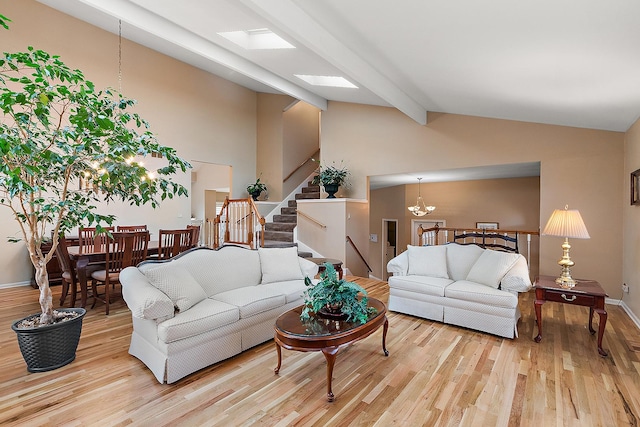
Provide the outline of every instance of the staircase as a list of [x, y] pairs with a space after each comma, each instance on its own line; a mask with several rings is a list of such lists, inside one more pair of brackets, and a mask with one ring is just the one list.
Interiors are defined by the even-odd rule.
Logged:
[[[290, 200], [287, 207], [281, 208], [281, 214], [273, 216], [273, 222], [267, 222], [265, 225], [264, 240], [264, 247], [288, 247], [294, 245], [293, 231], [297, 224], [297, 200], [304, 199], [320, 199], [320, 186], [311, 184], [309, 181], [306, 187], [302, 187], [302, 192], [295, 195], [295, 200]], [[305, 256], [310, 257], [311, 253], [300, 253], [300, 256]]]

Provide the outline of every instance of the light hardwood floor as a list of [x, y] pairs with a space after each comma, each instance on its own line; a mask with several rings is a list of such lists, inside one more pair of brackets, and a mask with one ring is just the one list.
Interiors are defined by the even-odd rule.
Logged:
[[[553, 303], [543, 305], [544, 335], [540, 345], [531, 340], [536, 333], [532, 292], [521, 296], [520, 303], [523, 316], [519, 324], [520, 338], [511, 340], [396, 313], [389, 313], [388, 358], [381, 351], [381, 330], [337, 354], [333, 386], [336, 402], [326, 402], [325, 363], [322, 353], [305, 353], [283, 350], [283, 365], [279, 375], [272, 373], [277, 361], [274, 343], [270, 341], [189, 376], [172, 385], [161, 385], [142, 363], [127, 353], [131, 328], [130, 312], [122, 302], [115, 303], [109, 316], [105, 316], [102, 305], [90, 310], [85, 318], [76, 360], [67, 366], [47, 373], [29, 374], [23, 361], [10, 322], [39, 311], [35, 289], [25, 287], [0, 290], [0, 408], [0, 425], [182, 425], [246, 425], [283, 426], [287, 425], [472, 426], [637, 426], [640, 415], [640, 332], [620, 307], [607, 305], [609, 316], [603, 344], [610, 356], [598, 357], [595, 338], [587, 330], [588, 309]], [[370, 295], [386, 302], [388, 295], [387, 283], [352, 277], [370, 291]]]

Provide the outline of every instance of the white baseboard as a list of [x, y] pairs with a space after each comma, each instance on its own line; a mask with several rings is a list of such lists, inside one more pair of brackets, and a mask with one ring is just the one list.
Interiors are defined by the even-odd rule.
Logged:
[[26, 281], [22, 282], [10, 283], [0, 284], [0, 289], [8, 288], [12, 288], [22, 286], [30, 286], [30, 281]]
[[614, 305], [622, 307], [623, 309], [631, 319], [639, 330], [640, 328], [640, 319], [630, 308], [624, 301], [620, 299], [616, 299], [606, 298], [605, 301], [606, 304]]
[[368, 277], [371, 279], [377, 280], [379, 281], [383, 281], [383, 280], [375, 276], [371, 273], [370, 272]]

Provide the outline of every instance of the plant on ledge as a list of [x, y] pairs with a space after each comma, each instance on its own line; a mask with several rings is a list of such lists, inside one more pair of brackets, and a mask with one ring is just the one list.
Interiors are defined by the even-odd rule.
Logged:
[[[187, 194], [187, 189], [167, 178], [180, 170], [185, 173], [190, 164], [178, 157], [175, 150], [158, 144], [146, 121], [130, 110], [136, 102], [110, 90], [98, 91], [81, 71], [68, 68], [57, 56], [29, 47], [27, 52], [5, 53], [0, 57], [0, 186], [0, 205], [8, 208], [19, 226], [20, 237], [9, 240], [25, 242], [40, 292], [40, 325], [54, 323], [54, 311], [46, 266], [55, 253], [60, 233], [69, 231], [81, 224], [113, 223], [115, 216], [98, 214], [95, 202], [121, 200], [137, 206], [147, 203], [156, 208], [161, 200]], [[159, 154], [163, 159], [163, 167], [149, 172], [138, 159], [150, 154]], [[41, 245], [50, 235], [52, 248], [44, 254]]]
[[253, 200], [257, 200], [257, 199], [260, 195], [262, 192], [267, 190], [267, 186], [264, 183], [260, 182], [260, 178], [258, 178], [254, 184], [252, 184], [248, 185], [246, 189], [248, 193], [252, 196]]
[[328, 198], [334, 198], [339, 186], [344, 185], [349, 172], [345, 166], [338, 167], [334, 165], [324, 167], [320, 165], [318, 169], [318, 174], [312, 179], [312, 184], [317, 185], [322, 185], [327, 193], [329, 194]]
[[[307, 288], [304, 294], [304, 306], [300, 317], [302, 321], [308, 321], [313, 313], [331, 318], [343, 318], [348, 321], [364, 324], [370, 316], [378, 311], [374, 307], [367, 307], [368, 302], [366, 290], [353, 282], [349, 282], [344, 279], [339, 279], [334, 267], [331, 263], [324, 263], [325, 270], [320, 273], [320, 280], [315, 286], [309, 278], [305, 276], [305, 284]], [[362, 298], [357, 297], [361, 292]]]

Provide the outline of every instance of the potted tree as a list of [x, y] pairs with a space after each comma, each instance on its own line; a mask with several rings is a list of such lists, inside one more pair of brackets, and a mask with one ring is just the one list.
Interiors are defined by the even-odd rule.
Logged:
[[368, 302], [366, 290], [354, 282], [349, 282], [344, 279], [339, 279], [334, 267], [331, 263], [324, 263], [325, 270], [320, 273], [320, 280], [315, 286], [309, 278], [305, 276], [305, 284], [307, 288], [304, 293], [304, 306], [300, 317], [303, 322], [309, 320], [313, 314], [336, 320], [344, 320], [365, 324], [370, 315], [377, 312], [375, 308], [366, 306]]
[[251, 195], [251, 196], [254, 201], [258, 199], [258, 198], [262, 192], [267, 190], [267, 187], [264, 183], [260, 182], [260, 178], [258, 178], [255, 183], [248, 185], [246, 189], [249, 195]]
[[347, 168], [343, 166], [339, 167], [335, 165], [325, 166], [320, 165], [318, 169], [318, 174], [313, 178], [312, 183], [315, 185], [322, 185], [324, 189], [328, 194], [327, 198], [335, 198], [335, 194], [338, 190], [339, 186], [344, 184], [349, 172]]
[[[84, 316], [84, 309], [64, 309], [54, 310], [46, 266], [55, 252], [60, 233], [67, 232], [83, 223], [111, 224], [115, 218], [111, 215], [101, 215], [96, 210], [96, 201], [122, 200], [138, 206], [149, 202], [155, 208], [163, 199], [188, 194], [182, 185], [172, 182], [169, 176], [180, 170], [184, 172], [191, 166], [179, 157], [174, 149], [159, 145], [144, 119], [130, 111], [136, 102], [109, 90], [98, 91], [80, 70], [71, 70], [57, 57], [29, 46], [27, 52], [5, 53], [0, 58], [0, 197], [0, 206], [8, 208], [19, 226], [21, 240], [25, 242], [30, 260], [35, 269], [35, 280], [39, 288], [40, 313], [13, 324], [30, 372], [54, 369], [73, 360], [80, 333], [78, 328], [71, 334], [77, 337], [71, 353], [68, 348], [61, 348], [60, 337], [54, 338], [54, 346], [41, 351], [36, 338], [48, 329], [59, 330], [59, 321]], [[164, 165], [155, 172], [148, 171], [138, 159], [151, 154], [162, 156]], [[51, 236], [51, 250], [43, 254], [41, 244]], [[44, 357], [42, 367], [39, 360], [28, 360], [25, 351], [32, 356], [38, 353]], [[0, 15], [0, 26], [7, 28], [7, 18]], [[20, 333], [34, 332], [25, 339]]]

